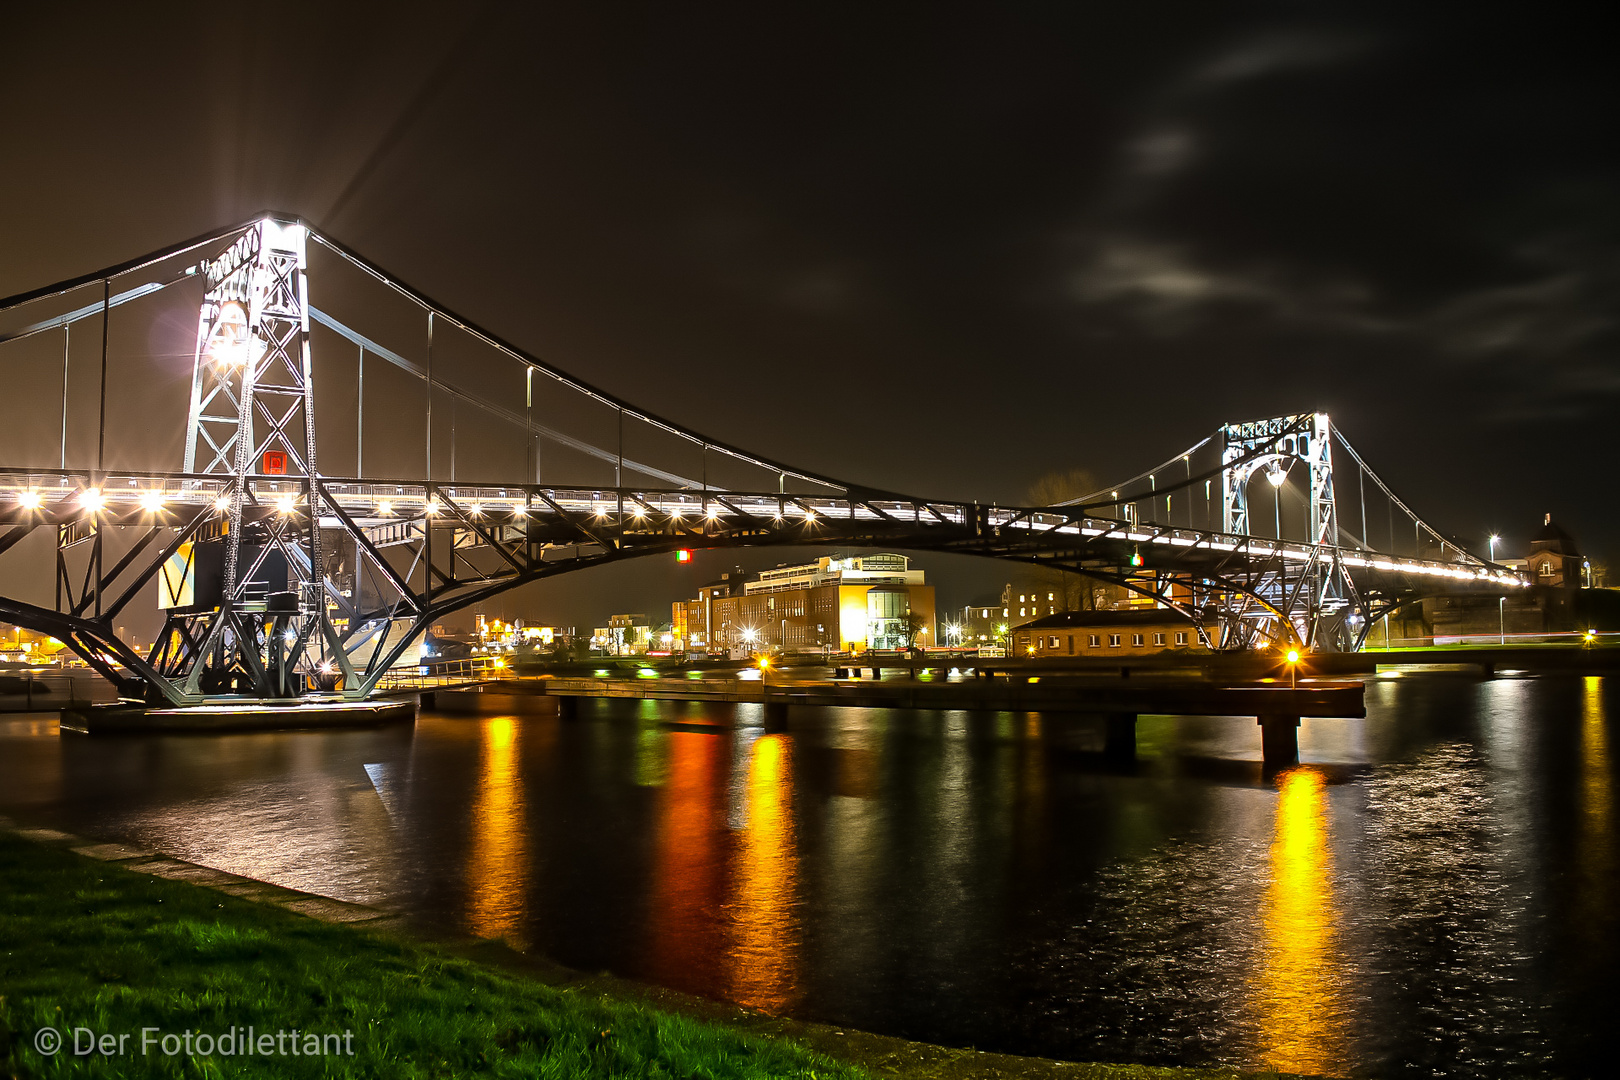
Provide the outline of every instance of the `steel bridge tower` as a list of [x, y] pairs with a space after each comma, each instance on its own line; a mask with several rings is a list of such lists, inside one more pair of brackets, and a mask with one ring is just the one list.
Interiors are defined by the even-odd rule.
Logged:
[[1262, 473], [1279, 495], [1291, 469], [1297, 465], [1308, 473], [1307, 541], [1317, 553], [1292, 582], [1281, 573], [1262, 594], [1288, 613], [1299, 639], [1309, 647], [1338, 651], [1354, 647], [1354, 636], [1344, 624], [1355, 601], [1354, 585], [1339, 555], [1339, 533], [1333, 478], [1332, 445], [1333, 430], [1328, 414], [1319, 412], [1222, 425], [1221, 532], [1241, 536], [1262, 535], [1252, 518], [1249, 493], [1250, 483]]
[[[223, 547], [219, 602], [216, 609], [172, 613], [164, 634], [180, 634], [197, 649], [181, 680], [186, 694], [231, 690], [263, 697], [292, 697], [301, 691], [294, 673], [311, 650], [343, 657], [329, 619], [315, 478], [317, 473], [305, 227], [297, 221], [267, 217], [249, 226], [227, 251], [198, 268], [208, 287], [200, 310], [185, 448], [185, 473], [230, 477], [220, 501], [227, 513], [218, 536], [203, 539]], [[201, 553], [193, 552], [192, 574], [198, 574]]]

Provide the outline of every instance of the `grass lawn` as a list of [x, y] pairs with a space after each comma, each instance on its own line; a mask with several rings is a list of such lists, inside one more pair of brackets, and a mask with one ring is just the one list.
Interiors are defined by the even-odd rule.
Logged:
[[[719, 1025], [493, 971], [438, 949], [329, 924], [188, 884], [156, 878], [0, 833], [0, 1075], [126, 1077], [217, 1076], [414, 1078], [475, 1075], [537, 1077], [855, 1078], [867, 1075], [787, 1041], [753, 1036]], [[256, 1048], [276, 1044], [268, 1055], [193, 1056], [165, 1054], [161, 1034], [227, 1034], [234, 1025], [242, 1036], [252, 1024]], [[74, 1027], [115, 1036], [111, 1054], [74, 1055]], [[34, 1033], [47, 1025], [60, 1031], [68, 1044], [52, 1057], [37, 1053]], [[327, 1037], [321, 1056], [307, 1056], [307, 1033]], [[300, 1055], [292, 1055], [290, 1035], [264, 1043], [259, 1037], [298, 1030]]]

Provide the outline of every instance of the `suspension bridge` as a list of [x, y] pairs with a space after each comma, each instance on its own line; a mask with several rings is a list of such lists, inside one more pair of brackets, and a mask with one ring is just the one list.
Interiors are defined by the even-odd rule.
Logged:
[[[1377, 619], [1430, 595], [1465, 592], [1494, 595], [1527, 586], [1516, 573], [1471, 555], [1433, 530], [1377, 477], [1325, 414], [1312, 412], [1228, 425], [1142, 474], [1063, 505], [1025, 507], [920, 498], [817, 475], [712, 439], [595, 388], [460, 316], [291, 215], [269, 214], [129, 262], [0, 301], [0, 366], [17, 396], [0, 451], [0, 619], [55, 636], [129, 696], [172, 708], [226, 700], [366, 700], [434, 621], [506, 590], [573, 570], [686, 548], [803, 545], [946, 551], [1049, 566], [1112, 582], [1182, 614], [1212, 649], [1358, 650]], [[117, 627], [128, 609], [155, 596], [165, 622], [151, 645], [140, 649]]]

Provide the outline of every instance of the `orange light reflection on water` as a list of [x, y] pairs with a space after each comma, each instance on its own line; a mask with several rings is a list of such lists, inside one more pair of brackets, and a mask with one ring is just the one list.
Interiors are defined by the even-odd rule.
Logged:
[[1334, 1074], [1344, 1070], [1347, 1047], [1345, 1012], [1340, 990], [1341, 961], [1337, 950], [1338, 918], [1333, 895], [1333, 865], [1326, 814], [1326, 791], [1322, 774], [1310, 768], [1295, 768], [1282, 773], [1269, 861], [1270, 880], [1262, 902], [1262, 958], [1254, 990], [1262, 1063], [1271, 1070], [1311, 1074]]
[[659, 981], [676, 986], [703, 988], [713, 985], [725, 947], [711, 913], [722, 905], [725, 866], [719, 826], [724, 814], [724, 740], [714, 734], [680, 731], [659, 734], [668, 741], [667, 779], [662, 792], [661, 811], [657, 828], [649, 922], [649, 957], [652, 975]]
[[798, 929], [795, 915], [798, 871], [791, 803], [792, 743], [785, 735], [763, 736], [754, 742], [746, 789], [747, 823], [741, 834], [733, 906], [730, 997], [738, 1003], [767, 1012], [782, 1012], [798, 995]]
[[480, 773], [473, 813], [467, 878], [470, 889], [468, 923], [473, 934], [488, 938], [506, 937], [521, 947], [525, 944], [521, 936], [528, 871], [528, 846], [517, 720], [511, 717], [494, 717], [482, 722]]

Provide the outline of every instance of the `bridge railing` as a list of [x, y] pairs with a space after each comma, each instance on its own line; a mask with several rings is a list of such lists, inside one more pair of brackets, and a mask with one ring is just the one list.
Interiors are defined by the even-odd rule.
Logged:
[[505, 657], [483, 656], [462, 659], [396, 667], [385, 673], [376, 688], [380, 691], [418, 690], [461, 685], [510, 675]]

